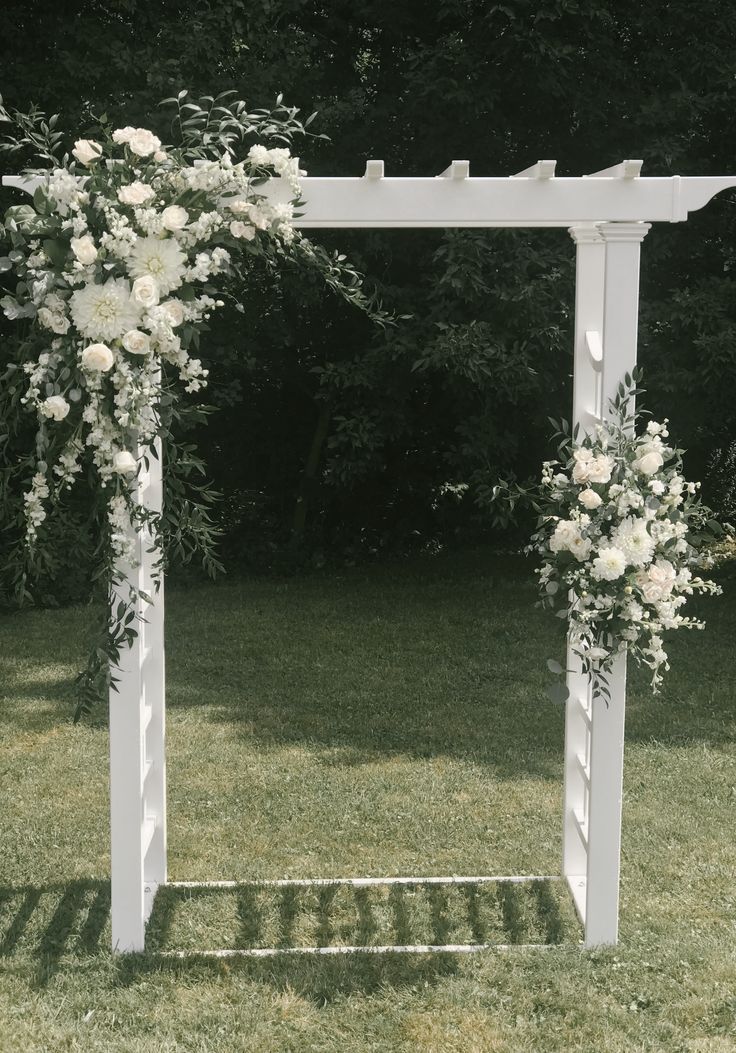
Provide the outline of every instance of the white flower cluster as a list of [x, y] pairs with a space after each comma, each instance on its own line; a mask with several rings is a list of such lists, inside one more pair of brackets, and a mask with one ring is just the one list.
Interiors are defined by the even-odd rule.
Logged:
[[28, 538], [34, 540], [46, 514], [43, 504], [71, 485], [82, 470], [83, 454], [88, 451], [102, 487], [108, 488], [109, 519], [116, 553], [129, 554], [125, 541], [130, 526], [128, 485], [138, 467], [134, 449], [151, 444], [157, 432], [162, 366], [171, 365], [187, 393], [205, 386], [208, 370], [188, 352], [198, 330], [225, 301], [209, 293], [232, 272], [233, 255], [263, 251], [266, 239], [293, 240], [291, 202], [271, 203], [258, 189], [265, 173], [281, 177], [297, 199], [299, 192], [299, 162], [284, 148], [253, 147], [243, 161], [236, 164], [228, 157], [183, 164], [169, 157], [159, 138], [148, 129], [125, 127], [112, 132], [112, 149], [91, 139], [76, 140], [70, 168], [53, 168], [41, 190], [45, 200], [34, 216], [12, 223], [15, 237], [12, 259], [20, 293], [2, 298], [0, 305], [9, 319], [31, 318], [46, 343], [24, 367], [28, 383], [22, 402], [37, 413], [42, 455], [25, 500]]
[[558, 607], [570, 618], [570, 639], [588, 674], [604, 677], [616, 654], [626, 649], [652, 670], [652, 686], [656, 692], [662, 680], [662, 669], [669, 668], [662, 635], [667, 630], [685, 627], [704, 628], [704, 623], [680, 613], [687, 597], [697, 591], [717, 593], [720, 587], [692, 573], [705, 562], [696, 549], [693, 532], [703, 528], [712, 515], [697, 499], [698, 484], [684, 481], [680, 451], [669, 445], [667, 423], [648, 422], [646, 433], [637, 437], [626, 430], [622, 421], [613, 420], [572, 448], [570, 460], [555, 473], [556, 465], [548, 461], [543, 467], [539, 499], [544, 512], [529, 549], [542, 555], [543, 563], [538, 572], [543, 606]]

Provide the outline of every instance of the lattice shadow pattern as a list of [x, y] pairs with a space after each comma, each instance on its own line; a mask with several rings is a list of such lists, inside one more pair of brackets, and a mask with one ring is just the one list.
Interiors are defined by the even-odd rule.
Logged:
[[582, 933], [563, 882], [542, 879], [526, 882], [496, 881], [441, 884], [415, 883], [356, 886], [346, 883], [312, 885], [243, 883], [227, 887], [164, 887], [159, 890], [148, 927], [147, 951], [173, 954], [307, 952], [308, 947], [339, 954], [339, 948], [364, 949], [368, 952], [381, 948], [542, 946], [578, 942]]

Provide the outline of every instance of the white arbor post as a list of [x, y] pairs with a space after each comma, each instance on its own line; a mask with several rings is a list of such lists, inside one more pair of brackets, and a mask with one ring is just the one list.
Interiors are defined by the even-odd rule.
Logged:
[[[117, 680], [117, 691], [111, 689], [109, 704], [110, 736], [111, 882], [112, 947], [119, 952], [143, 951], [145, 943], [145, 927], [158, 886], [166, 882], [165, 668], [164, 663], [164, 615], [163, 574], [158, 575], [160, 587], [155, 591], [154, 567], [160, 556], [149, 528], [132, 531], [136, 566], [122, 566], [123, 581], [118, 594], [113, 593], [113, 605], [128, 597], [128, 585], [133, 585], [151, 598], [149, 602], [139, 597], [135, 602], [137, 636], [130, 648], [121, 650], [119, 669], [112, 671]], [[148, 470], [141, 470], [134, 488], [134, 499], [156, 513], [161, 512], [162, 498], [161, 442], [156, 439], [156, 458], [148, 454]]]
[[[566, 706], [564, 788], [563, 871], [585, 930], [585, 944], [590, 947], [617, 943], [626, 677], [626, 654], [617, 657], [609, 681], [611, 700], [592, 699], [591, 684], [568, 643], [567, 661], [569, 697]], [[624, 375], [635, 367], [637, 349], [640, 245], [650, 226], [647, 222], [583, 225], [569, 228], [577, 247], [573, 409], [573, 423], [588, 431], [609, 414], [610, 403]]]

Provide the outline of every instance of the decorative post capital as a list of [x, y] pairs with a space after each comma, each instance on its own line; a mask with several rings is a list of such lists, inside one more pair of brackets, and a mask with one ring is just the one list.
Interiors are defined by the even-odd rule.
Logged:
[[640, 243], [651, 228], [651, 224], [644, 222], [606, 222], [599, 225], [599, 231], [606, 242]]
[[589, 223], [576, 225], [569, 227], [568, 231], [571, 237], [576, 244], [600, 244], [604, 240], [600, 232], [599, 224], [593, 224]]

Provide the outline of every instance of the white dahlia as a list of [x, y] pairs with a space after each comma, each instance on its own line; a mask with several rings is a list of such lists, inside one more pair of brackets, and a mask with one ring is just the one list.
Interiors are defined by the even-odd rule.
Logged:
[[173, 239], [161, 239], [154, 237], [140, 238], [135, 244], [127, 262], [128, 271], [133, 278], [149, 276], [154, 279], [161, 293], [165, 294], [178, 287], [182, 284], [186, 262], [185, 255]]
[[630, 516], [621, 521], [611, 537], [613, 546], [619, 549], [624, 555], [628, 564], [635, 566], [644, 566], [650, 562], [655, 548], [655, 539], [648, 533], [646, 521]]
[[103, 284], [89, 284], [74, 292], [70, 300], [71, 313], [75, 325], [79, 332], [93, 341], [113, 341], [129, 330], [136, 328], [140, 317], [140, 309], [131, 298], [129, 284], [125, 279], [111, 279]]

